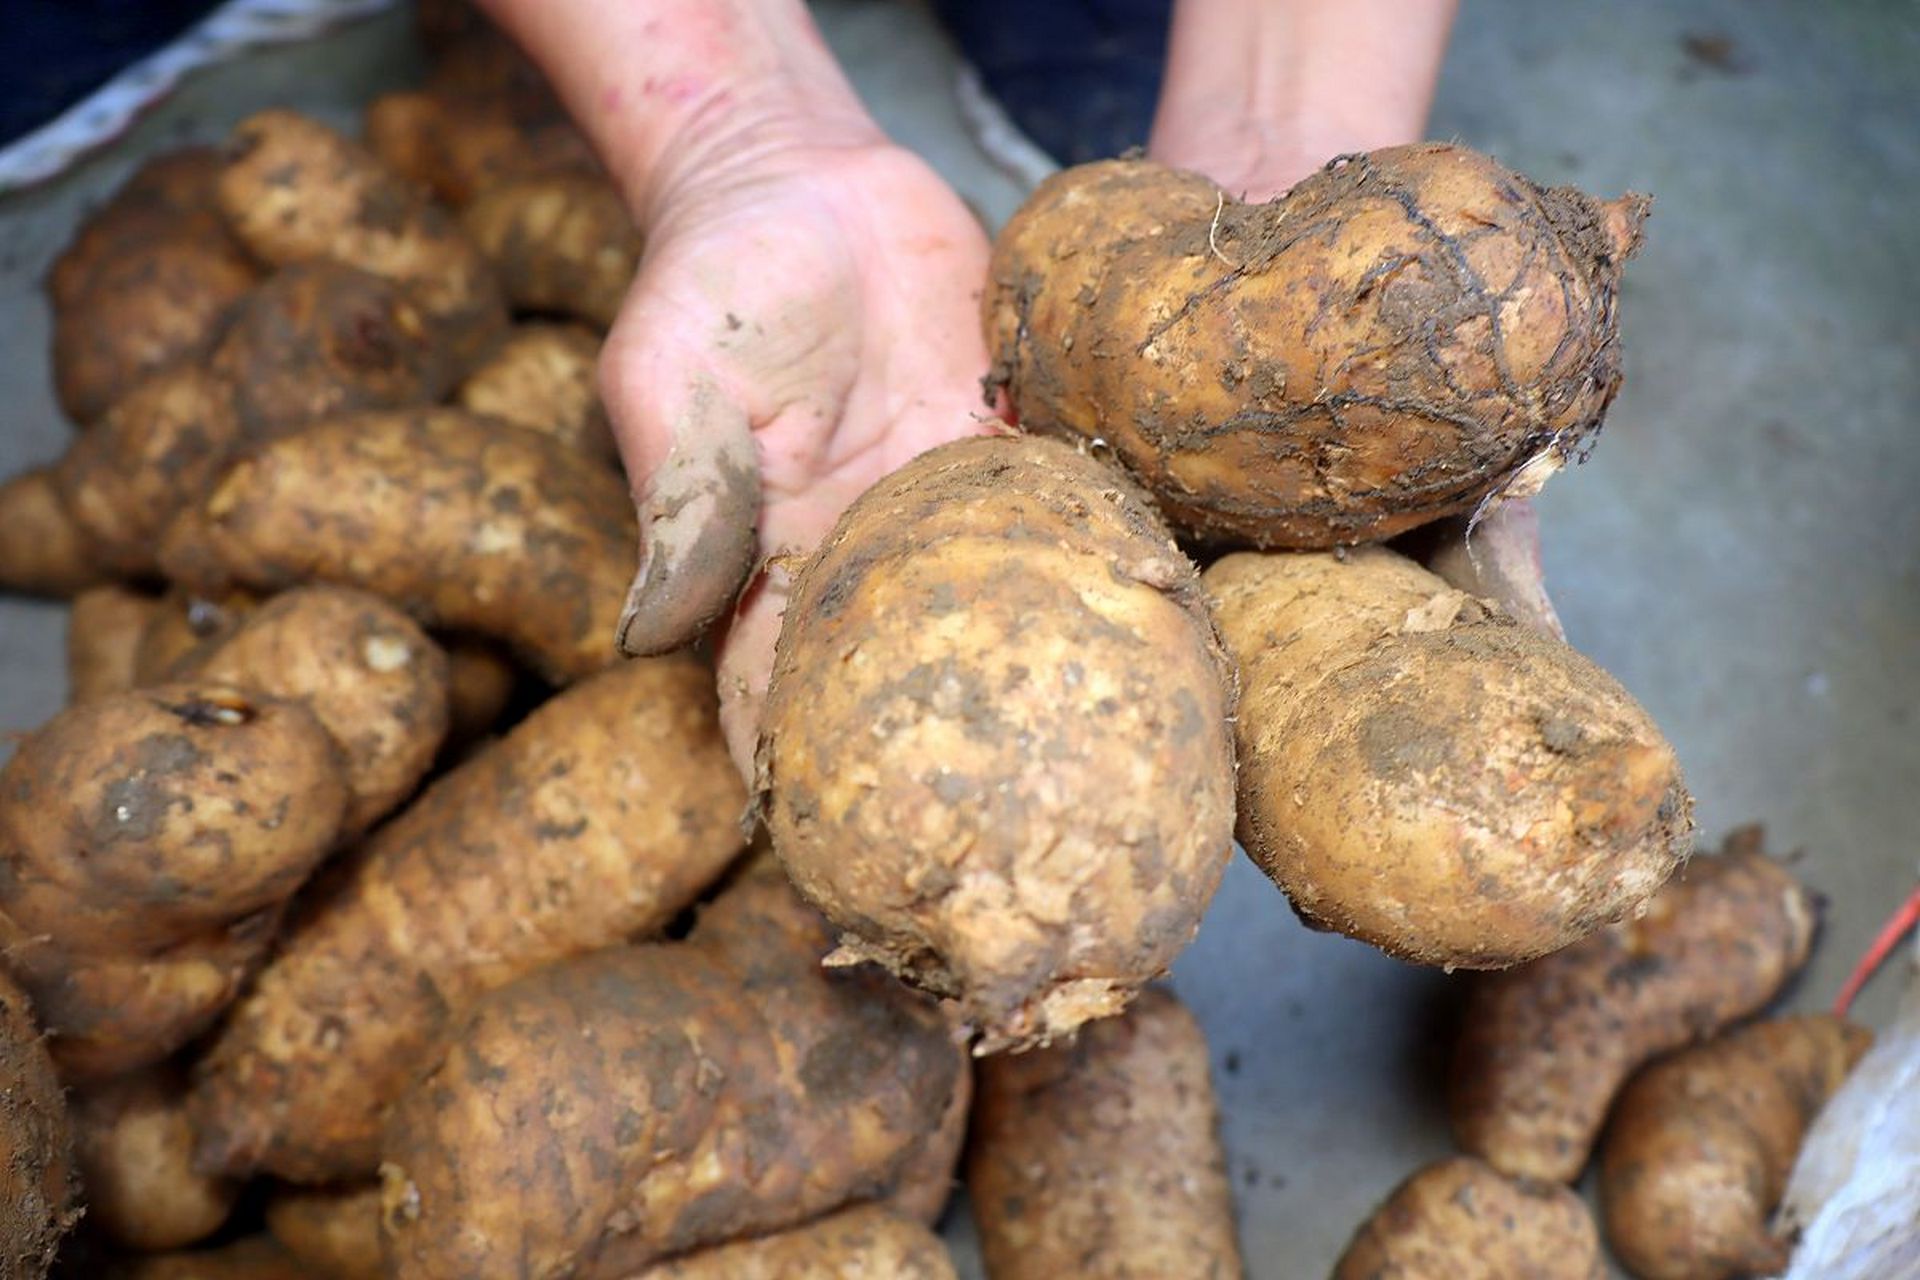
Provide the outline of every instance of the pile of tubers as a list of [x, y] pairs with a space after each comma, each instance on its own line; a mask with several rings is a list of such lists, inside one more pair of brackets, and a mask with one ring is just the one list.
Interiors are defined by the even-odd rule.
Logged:
[[[991, 370], [1021, 428], [933, 448], [870, 487], [793, 579], [750, 780], [725, 749], [707, 646], [622, 661], [614, 641], [639, 536], [594, 368], [642, 249], [621, 197], [534, 68], [463, 2], [420, 4], [427, 82], [371, 104], [361, 141], [285, 109], [147, 163], [83, 223], [48, 275], [57, 399], [79, 429], [64, 456], [0, 485], [0, 587], [71, 600], [69, 707], [19, 741], [0, 775], [0, 1280], [48, 1275], [436, 1280], [954, 1277], [937, 1225], [963, 1175], [993, 1279], [1243, 1274], [1205, 1038], [1162, 977], [1191, 940], [1239, 842], [1304, 920], [1470, 984], [1448, 1106], [1461, 1153], [1411, 1174], [1356, 1233], [1335, 1277], [1597, 1277], [1602, 1234], [1638, 1276], [1714, 1280], [1785, 1260], [1768, 1222], [1800, 1134], [1867, 1044], [1864, 1031], [1827, 1017], [1751, 1022], [1808, 957], [1814, 898], [1748, 835], [1692, 862], [1692, 806], [1673, 749], [1630, 694], [1547, 626], [1401, 535], [1524, 497], [1588, 445], [1619, 385], [1618, 287], [1648, 205], [1544, 188], [1457, 144], [1343, 156], [1275, 202], [1242, 204], [1201, 178], [1133, 159], [1080, 166], [1045, 182], [999, 236], [982, 306]], [[1569, 1187], [1599, 1155], [1601, 1223]]]

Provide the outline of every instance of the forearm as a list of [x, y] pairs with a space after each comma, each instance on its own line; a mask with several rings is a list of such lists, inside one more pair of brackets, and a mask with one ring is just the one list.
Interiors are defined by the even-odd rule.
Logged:
[[1200, 170], [1239, 194], [1268, 199], [1337, 154], [1413, 141], [1423, 133], [1457, 0], [1176, 0], [1166, 73], [1149, 152], [1167, 163]]
[[478, 0], [482, 7], [539, 64], [635, 209], [644, 214], [660, 193], [690, 175], [792, 142], [823, 145], [866, 143], [879, 134], [818, 32], [802, 0]]

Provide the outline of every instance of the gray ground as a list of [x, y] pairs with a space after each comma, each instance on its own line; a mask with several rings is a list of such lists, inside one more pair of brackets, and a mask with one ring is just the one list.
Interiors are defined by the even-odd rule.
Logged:
[[[1588, 0], [1567, 4], [1474, 0], [1465, 5], [1432, 125], [1543, 179], [1656, 194], [1648, 246], [1627, 277], [1624, 307], [1629, 379], [1591, 463], [1556, 480], [1542, 500], [1550, 581], [1574, 642], [1623, 679], [1668, 730], [1688, 770], [1706, 837], [1751, 819], [1766, 822], [1778, 846], [1805, 849], [1802, 873], [1830, 896], [1827, 936], [1793, 1003], [1824, 1005], [1880, 920], [1914, 883], [1920, 766], [1920, 449], [1912, 424], [1920, 399], [1920, 315], [1906, 291], [1920, 276], [1920, 8], [1890, 0], [1809, 5], [1787, 0]], [[1175, 980], [1210, 1029], [1250, 1274], [1280, 1280], [1323, 1275], [1353, 1226], [1397, 1179], [1447, 1147], [1435, 1090], [1454, 986], [1338, 938], [1308, 934], [1256, 872], [1239, 862]], [[249, 109], [289, 100], [345, 123], [354, 104], [410, 75], [402, 24], [388, 17], [301, 49], [264, 54], [197, 80], [116, 149], [55, 186], [0, 202], [0, 382], [7, 472], [58, 453], [66, 434], [53, 408], [45, 362], [47, 318], [35, 284], [78, 213], [146, 153], [181, 138], [214, 139]], [[886, 125], [950, 176], [991, 217], [1005, 216], [1019, 193], [965, 138], [949, 91], [951, 58], [914, 7], [882, 0], [834, 0], [821, 6], [828, 33]], [[32, 727], [60, 704], [62, 611], [56, 607], [0, 600], [0, 729]], [[1886, 1017], [1898, 978], [1888, 977], [1859, 1006], [1869, 1022]]]

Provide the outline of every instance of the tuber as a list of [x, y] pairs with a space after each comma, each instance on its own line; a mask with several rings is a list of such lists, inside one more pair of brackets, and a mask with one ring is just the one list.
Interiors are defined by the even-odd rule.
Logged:
[[1203, 540], [1265, 547], [1316, 548], [1385, 538], [1441, 516], [1473, 509], [1494, 492], [1525, 493], [1587, 442], [1620, 384], [1616, 305], [1622, 263], [1636, 249], [1648, 201], [1635, 195], [1604, 204], [1570, 188], [1542, 188], [1465, 146], [1426, 143], [1340, 157], [1271, 203], [1244, 204], [1202, 177], [1138, 159], [1083, 164], [1048, 178], [998, 235], [983, 305], [993, 384], [1005, 387], [1024, 427], [1105, 442], [1156, 497], [1178, 530]]
[[454, 403], [467, 411], [548, 434], [589, 456], [612, 464], [615, 459], [613, 436], [597, 392], [596, 369], [600, 342], [590, 331], [575, 325], [537, 323], [517, 326], [483, 365], [473, 371], [456, 392]]
[[959, 1053], [961, 1064], [947, 1111], [922, 1144], [918, 1153], [901, 1168], [893, 1189], [884, 1202], [889, 1209], [931, 1226], [939, 1223], [953, 1195], [968, 1129], [974, 1090], [974, 1074], [971, 1055], [963, 1049]]
[[544, 677], [566, 683], [613, 663], [615, 629], [631, 575], [635, 530], [634, 506], [621, 477], [553, 439], [453, 410], [421, 409], [335, 418], [262, 445], [229, 469], [203, 501], [176, 520], [160, 556], [171, 578], [207, 596], [237, 585], [267, 592], [316, 580], [352, 586], [386, 597], [426, 624], [500, 639]]
[[325, 259], [294, 264], [280, 269], [240, 304], [231, 327], [209, 359], [209, 369], [230, 388], [241, 435], [248, 440], [266, 440], [312, 421], [353, 412], [436, 402], [451, 390], [464, 366], [397, 282], [346, 264]]
[[489, 642], [456, 635], [445, 640], [449, 671], [447, 747], [458, 748], [480, 739], [495, 726], [510, 705], [519, 682], [519, 671], [510, 659]]
[[74, 704], [130, 689], [138, 682], [136, 671], [139, 646], [150, 621], [163, 604], [154, 597], [115, 584], [88, 589], [74, 597], [68, 619], [66, 647], [69, 704]]
[[1469, 989], [1460, 1040], [1452, 1068], [1449, 1110], [1458, 1145], [1510, 1175], [1569, 1182], [1581, 1174], [1617, 1089], [1641, 1063], [1699, 1039], [1763, 1006], [1806, 960], [1816, 924], [1814, 901], [1789, 873], [1761, 852], [1756, 828], [1733, 836], [1722, 855], [1693, 857], [1685, 872], [1653, 898], [1644, 916], [1612, 926], [1559, 953], [1501, 973], [1477, 976]]
[[1235, 553], [1216, 562], [1204, 576], [1218, 625], [1240, 665], [1238, 834], [1242, 844], [1310, 923], [1364, 940], [1402, 959], [1452, 967], [1499, 968], [1554, 951], [1637, 909], [1667, 878], [1685, 853], [1692, 808], [1673, 751], [1645, 711], [1611, 677], [1570, 648], [1491, 608], [1386, 549], [1368, 548], [1346, 553]]
[[126, 1248], [148, 1252], [182, 1249], [213, 1234], [225, 1223], [240, 1191], [237, 1182], [198, 1174], [191, 1167], [193, 1135], [183, 1107], [184, 1077], [173, 1064], [162, 1064], [78, 1093], [73, 1108], [77, 1161], [82, 1177], [89, 1226]]
[[51, 468], [43, 467], [21, 472], [0, 485], [0, 590], [66, 599], [108, 579], [91, 544], [60, 499]]
[[914, 984], [952, 1001], [988, 1051], [1043, 1042], [1120, 1009], [1190, 941], [1231, 855], [1233, 756], [1226, 724], [1232, 681], [1198, 592], [1197, 577], [1145, 500], [1119, 473], [1053, 440], [985, 436], [935, 448], [880, 481], [856, 500], [793, 585], [757, 747], [758, 784], [777, 854], [804, 894], [844, 932], [833, 963], [874, 959]]
[[521, 178], [483, 191], [461, 212], [462, 225], [497, 270], [507, 298], [515, 311], [567, 315], [606, 329], [612, 325], [639, 263], [640, 237], [617, 190], [607, 178], [591, 173], [561, 173]]
[[316, 420], [352, 411], [430, 403], [450, 389], [457, 370], [407, 297], [389, 281], [338, 263], [319, 261], [282, 269], [245, 300], [211, 359], [170, 369], [132, 389], [109, 409], [98, 425], [76, 440], [56, 469], [61, 499], [102, 563], [121, 575], [152, 575], [161, 538], [175, 514], [199, 501], [235, 453], [248, 443], [274, 438]]
[[1608, 1242], [1621, 1261], [1641, 1280], [1721, 1280], [1744, 1275], [1777, 1275], [1791, 1256], [1790, 1242], [1775, 1235], [1768, 1225], [1809, 1124], [1872, 1042], [1871, 1033], [1827, 1014], [1815, 1014], [1758, 1022], [1655, 1061], [1632, 1078], [1614, 1105], [1600, 1150], [1600, 1193]]
[[162, 372], [131, 389], [108, 409], [97, 424], [76, 439], [56, 465], [54, 475], [56, 501], [88, 545], [91, 558], [118, 576], [145, 577], [155, 574], [160, 539], [176, 513], [202, 496], [242, 439], [231, 386], [196, 362]]
[[82, 218], [72, 239], [58, 253], [46, 277], [46, 293], [56, 309], [71, 306], [82, 296], [103, 264], [136, 255], [145, 246], [178, 230], [203, 239], [227, 235], [213, 194], [222, 162], [216, 147], [188, 146], [163, 151], [142, 163], [101, 206]]
[[566, 173], [595, 174], [598, 168], [586, 140], [555, 106], [552, 115], [521, 116], [500, 97], [427, 90], [390, 93], [369, 104], [364, 121], [368, 146], [389, 169], [432, 190], [438, 198], [457, 209], [474, 201], [483, 192], [520, 180]]
[[256, 257], [278, 267], [325, 257], [385, 278], [406, 289], [451, 355], [456, 371], [478, 359], [504, 329], [505, 311], [499, 285], [487, 261], [449, 213], [431, 201], [425, 192], [387, 170], [363, 147], [317, 121], [284, 109], [272, 109], [251, 115], [237, 126], [227, 147], [227, 162], [218, 179], [217, 200], [237, 236]]
[[144, 627], [135, 656], [135, 684], [140, 685], [164, 682], [179, 671], [189, 655], [230, 634], [259, 604], [259, 598], [248, 592], [235, 590], [216, 598], [201, 597], [176, 588], [163, 596]]
[[630, 1280], [957, 1280], [951, 1257], [939, 1237], [910, 1218], [871, 1204], [855, 1206], [783, 1231], [708, 1248], [646, 1268]]
[[113, 695], [69, 708], [27, 737], [0, 773], [0, 955], [34, 1001], [65, 1079], [73, 1083], [99, 1080], [162, 1060], [203, 1030], [229, 1001], [264, 949], [280, 907], [334, 845], [348, 797], [335, 745], [323, 726], [303, 707], [204, 682], [170, 684]]
[[1085, 1025], [1073, 1040], [1030, 1052], [993, 1056], [979, 1063], [979, 1090], [968, 1154], [968, 1186], [988, 1271], [994, 1280], [1074, 1276], [1097, 1280], [1176, 1275], [1213, 1280], [1237, 1280], [1242, 1270], [1205, 1040], [1197, 1022], [1170, 991], [1149, 987], [1124, 1015]]
[[448, 657], [407, 615], [378, 597], [347, 588], [322, 585], [292, 589], [263, 603], [228, 635], [184, 656], [172, 669], [175, 676], [222, 682], [305, 706], [336, 741], [350, 797], [344, 823], [348, 834], [364, 830], [411, 795], [429, 769], [448, 731], [450, 679]]
[[217, 338], [235, 306], [255, 284], [259, 272], [227, 230], [215, 207], [214, 188], [220, 160], [210, 148], [185, 148], [150, 160], [99, 210], [84, 222], [49, 274], [48, 289], [53, 308], [52, 368], [56, 393], [63, 410], [76, 424], [89, 425], [127, 390], [147, 376], [202, 356]]
[[1587, 1206], [1565, 1186], [1506, 1177], [1479, 1159], [1457, 1155], [1422, 1168], [1403, 1181], [1359, 1229], [1334, 1268], [1333, 1280], [1600, 1280], [1604, 1275], [1597, 1232]]
[[201, 356], [217, 337], [257, 280], [257, 270], [229, 243], [167, 238], [129, 251], [127, 256], [101, 266], [86, 293], [70, 307], [56, 310], [54, 322], [54, 378], [62, 408], [76, 422], [88, 425], [142, 378]]
[[688, 942], [611, 948], [543, 969], [480, 1000], [454, 1033], [442, 1060], [396, 1105], [383, 1148], [383, 1232], [391, 1280], [523, 1280], [566, 1274], [574, 1280], [620, 1280], [663, 1257], [805, 1222], [851, 1202], [885, 1195], [946, 1112], [961, 1063], [947, 1020], [937, 1008], [874, 969], [821, 970], [831, 930], [796, 897], [774, 864], [761, 859], [702, 912]]
[[283, 1248], [309, 1270], [328, 1280], [382, 1280], [385, 1274], [380, 1243], [380, 1185], [371, 1181], [361, 1184], [318, 1188], [283, 1186], [276, 1188], [266, 1203], [265, 1216], [268, 1229]]
[[743, 788], [719, 735], [712, 671], [689, 657], [629, 662], [553, 697], [501, 739], [437, 780], [397, 817], [372, 833], [304, 902], [272, 961], [208, 1044], [190, 1101], [203, 1167], [237, 1174], [261, 1169], [304, 1184], [343, 1181], [374, 1174], [384, 1112], [431, 1059], [436, 1041], [482, 993], [566, 957], [660, 930], [720, 873], [739, 848]]
[[105, 1280], [327, 1280], [322, 1276], [310, 1271], [269, 1237], [259, 1233], [216, 1248], [151, 1255], [122, 1262], [107, 1269]]

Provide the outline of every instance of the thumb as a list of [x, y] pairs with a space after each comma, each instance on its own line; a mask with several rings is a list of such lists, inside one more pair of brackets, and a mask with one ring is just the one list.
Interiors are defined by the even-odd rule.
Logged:
[[1495, 601], [1515, 618], [1557, 639], [1566, 639], [1562, 624], [1546, 590], [1542, 569], [1539, 524], [1533, 505], [1525, 499], [1515, 499], [1498, 504], [1475, 528], [1465, 515], [1445, 520], [1421, 532], [1430, 551], [1424, 558], [1427, 567], [1454, 587]]
[[615, 332], [601, 366], [602, 392], [635, 494], [640, 536], [640, 562], [615, 635], [621, 651], [638, 657], [669, 652], [691, 644], [732, 605], [755, 563], [762, 482], [748, 412], [724, 393], [716, 379], [698, 365], [680, 364], [670, 346], [632, 343]]

